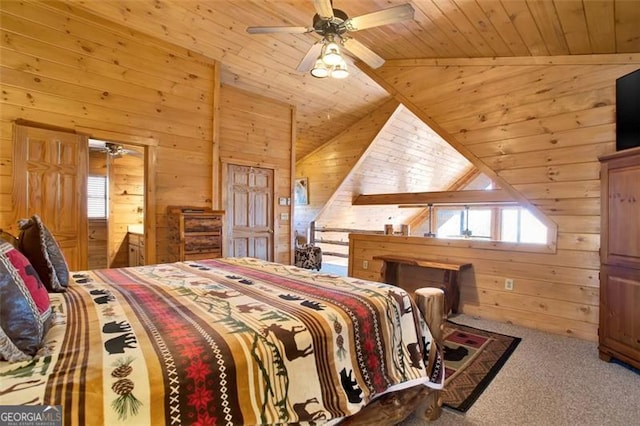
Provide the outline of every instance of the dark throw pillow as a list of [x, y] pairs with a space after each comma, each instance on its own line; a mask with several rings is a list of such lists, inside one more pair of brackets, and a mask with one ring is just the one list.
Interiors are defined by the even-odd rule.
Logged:
[[0, 241], [5, 241], [11, 244], [13, 247], [17, 247], [18, 241], [16, 237], [0, 228]]
[[[32, 297], [29, 289], [11, 260], [12, 254], [15, 250], [10, 244], [4, 242], [0, 244], [0, 359], [14, 362], [31, 359], [38, 351], [42, 345], [43, 339], [51, 314], [50, 306], [42, 313]], [[42, 301], [41, 294], [36, 287], [35, 292]]]
[[0, 254], [6, 256], [24, 283], [38, 309], [45, 327], [45, 333], [48, 328], [52, 310], [48, 291], [40, 279], [39, 276], [27, 258], [19, 251], [15, 248], [4, 242], [0, 242]]
[[41, 221], [38, 215], [34, 215], [31, 219], [20, 221], [20, 227], [21, 231], [18, 240], [18, 248], [29, 260], [37, 272], [41, 280], [49, 291], [56, 292], [61, 292], [66, 291], [69, 279], [69, 270], [65, 259], [54, 237]]

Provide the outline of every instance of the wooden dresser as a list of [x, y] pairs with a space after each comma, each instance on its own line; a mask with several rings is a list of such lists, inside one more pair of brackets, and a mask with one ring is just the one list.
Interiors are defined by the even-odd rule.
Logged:
[[601, 359], [608, 361], [613, 357], [640, 369], [640, 148], [634, 148], [601, 157], [601, 252], [600, 293], [599, 350]]
[[224, 211], [216, 211], [205, 208], [180, 206], [176, 207], [168, 207], [168, 237], [169, 245], [168, 250], [170, 261], [196, 260], [222, 257], [222, 238]]

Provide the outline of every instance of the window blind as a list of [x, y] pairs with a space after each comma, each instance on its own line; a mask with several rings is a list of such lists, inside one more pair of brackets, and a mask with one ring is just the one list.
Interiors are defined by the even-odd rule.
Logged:
[[89, 176], [87, 188], [88, 188], [88, 218], [99, 219], [107, 219], [107, 176]]

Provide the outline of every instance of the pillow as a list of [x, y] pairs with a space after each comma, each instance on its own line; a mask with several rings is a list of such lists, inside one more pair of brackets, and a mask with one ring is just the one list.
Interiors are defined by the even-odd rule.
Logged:
[[3, 243], [0, 247], [0, 359], [13, 362], [31, 359], [38, 351], [42, 345], [45, 329], [45, 322], [25, 283], [7, 255], [7, 250], [13, 250], [8, 243]]
[[61, 292], [66, 291], [69, 279], [69, 270], [65, 259], [54, 237], [41, 221], [38, 215], [34, 215], [32, 218], [20, 221], [20, 227], [21, 231], [18, 240], [18, 248], [29, 260], [37, 272], [40, 278], [48, 290], [54, 292]]
[[16, 237], [0, 228], [0, 242], [5, 241], [9, 243], [14, 247], [17, 247], [18, 241]]
[[51, 304], [48, 291], [40, 279], [37, 273], [27, 258], [22, 253], [6, 242], [0, 242], [0, 255], [6, 256], [9, 261], [24, 283], [40, 314], [42, 321], [45, 326], [45, 333], [48, 330], [52, 312]]

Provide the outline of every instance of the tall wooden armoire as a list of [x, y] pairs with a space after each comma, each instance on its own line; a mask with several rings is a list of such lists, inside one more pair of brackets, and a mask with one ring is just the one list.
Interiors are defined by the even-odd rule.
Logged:
[[632, 148], [601, 157], [601, 245], [599, 350], [601, 359], [608, 361], [613, 357], [640, 369], [640, 148]]

